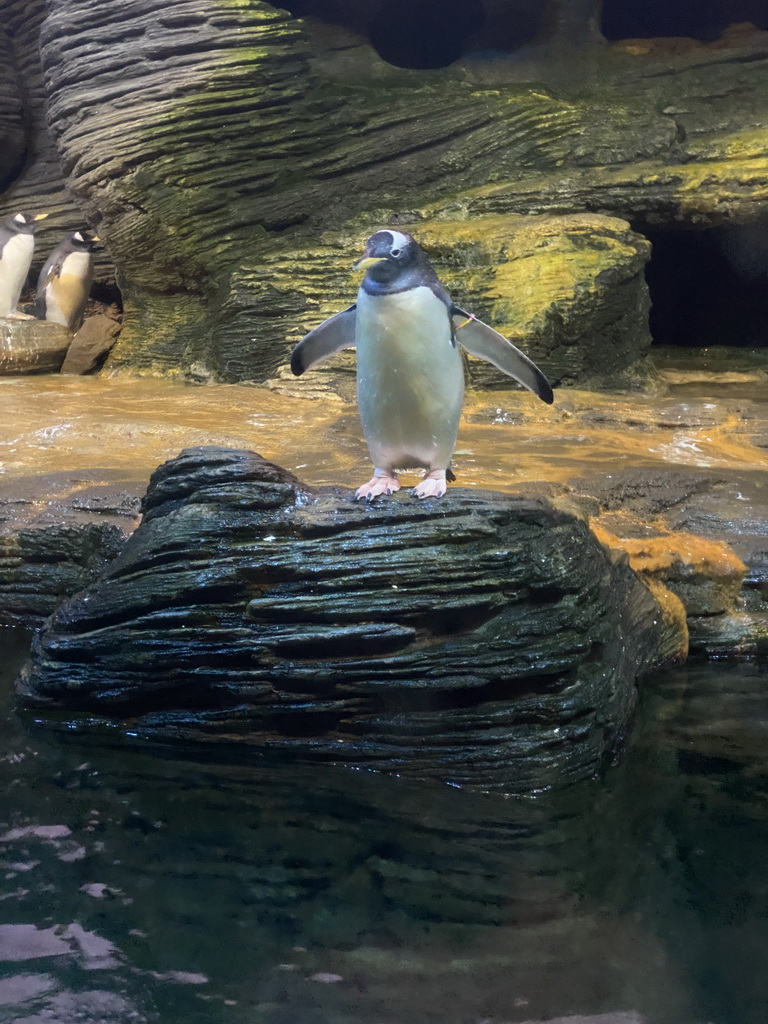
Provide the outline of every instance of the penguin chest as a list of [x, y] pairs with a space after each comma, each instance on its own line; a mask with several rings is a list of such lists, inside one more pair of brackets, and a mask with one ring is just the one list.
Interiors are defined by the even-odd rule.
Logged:
[[14, 311], [27, 278], [34, 250], [34, 237], [29, 234], [17, 234], [8, 239], [2, 251], [0, 258], [0, 316], [5, 316]]
[[46, 319], [73, 329], [79, 325], [88, 297], [92, 280], [92, 260], [88, 253], [72, 253], [66, 257], [62, 264], [60, 274], [53, 277], [47, 286], [45, 295]]
[[370, 295], [362, 288], [358, 296], [356, 336], [358, 405], [366, 439], [376, 466], [447, 468], [454, 448], [463, 401], [464, 383], [463, 366], [458, 348], [452, 343], [450, 322], [447, 307], [426, 285], [387, 295]]

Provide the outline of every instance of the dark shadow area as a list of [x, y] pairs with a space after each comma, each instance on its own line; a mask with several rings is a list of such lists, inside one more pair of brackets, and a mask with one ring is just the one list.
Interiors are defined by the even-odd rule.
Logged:
[[434, 69], [446, 67], [469, 52], [512, 53], [533, 39], [541, 29], [542, 5], [536, 0], [523, 0], [510, 4], [503, 0], [366, 0], [287, 0], [281, 5], [295, 16], [352, 30], [368, 41], [383, 59], [394, 66], [411, 69]]
[[123, 303], [121, 291], [116, 284], [100, 282], [96, 281], [92, 286], [91, 291], [91, 299], [106, 306], [117, 306], [122, 313], [123, 307]]
[[700, 347], [716, 345], [768, 347], [768, 223], [757, 223], [701, 230], [636, 226], [652, 243], [652, 257], [645, 271], [651, 298], [650, 328], [655, 344]]
[[384, 0], [369, 26], [369, 36], [372, 45], [384, 60], [398, 67], [414, 69], [432, 69], [448, 66], [462, 55], [465, 40], [483, 24], [484, 12], [481, 0]]
[[707, 42], [717, 39], [730, 24], [749, 21], [758, 28], [768, 30], [768, 5], [765, 0], [604, 0], [601, 27], [607, 40], [688, 36]]

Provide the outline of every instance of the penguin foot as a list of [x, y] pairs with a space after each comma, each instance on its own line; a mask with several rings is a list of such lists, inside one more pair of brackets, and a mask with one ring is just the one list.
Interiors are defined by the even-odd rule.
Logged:
[[396, 476], [383, 470], [375, 469], [373, 478], [358, 488], [355, 494], [355, 501], [364, 500], [368, 503], [381, 494], [391, 495], [400, 489], [400, 483]]
[[420, 499], [424, 499], [428, 497], [442, 497], [446, 492], [447, 487], [446, 482], [446, 470], [435, 470], [430, 472], [412, 489], [411, 493], [416, 497]]
[[32, 320], [36, 319], [33, 315], [27, 314], [20, 311], [13, 311], [6, 315], [6, 319], [13, 320]]

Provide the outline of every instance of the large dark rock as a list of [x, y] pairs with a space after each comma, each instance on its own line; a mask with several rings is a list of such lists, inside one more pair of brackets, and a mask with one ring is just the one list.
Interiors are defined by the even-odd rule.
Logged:
[[136, 524], [139, 500], [131, 483], [104, 470], [46, 474], [0, 480], [0, 625], [18, 625], [37, 629], [61, 602], [92, 582], [116, 556]]
[[420, 503], [406, 494], [369, 506], [355, 504], [349, 492], [309, 489], [285, 471], [248, 451], [203, 448], [187, 450], [155, 471], [145, 501], [143, 522], [102, 578], [59, 608], [35, 643], [32, 662], [21, 684], [22, 697], [51, 720], [64, 719], [74, 728], [121, 722], [130, 733], [146, 738], [281, 751], [308, 758], [518, 792], [560, 784], [590, 775], [620, 747], [634, 707], [637, 677], [668, 655], [671, 637], [659, 606], [621, 558], [615, 559], [595, 539], [582, 519], [542, 498], [455, 490], [439, 502]]

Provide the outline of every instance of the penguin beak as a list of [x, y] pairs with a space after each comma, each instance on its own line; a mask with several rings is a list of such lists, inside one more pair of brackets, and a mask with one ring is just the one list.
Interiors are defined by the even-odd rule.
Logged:
[[94, 242], [99, 242], [99, 244], [102, 240], [99, 236], [95, 234], [91, 236], [91, 241]]
[[385, 261], [387, 257], [381, 257], [365, 256], [353, 263], [353, 270], [366, 270], [371, 267], [376, 265], [381, 262]]
[[32, 219], [36, 222], [39, 221], [46, 219], [49, 215], [49, 213], [45, 212], [47, 213], [43, 213], [35, 215], [34, 215]]

